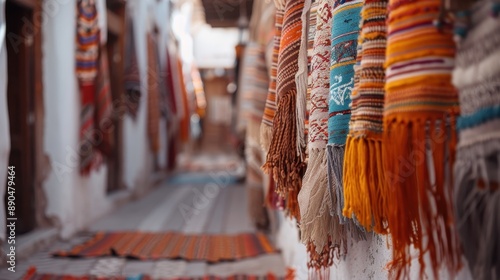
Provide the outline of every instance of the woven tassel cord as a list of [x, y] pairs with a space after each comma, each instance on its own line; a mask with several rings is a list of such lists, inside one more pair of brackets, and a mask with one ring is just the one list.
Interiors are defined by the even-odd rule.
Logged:
[[384, 99], [385, 72], [384, 67], [386, 43], [386, 28], [385, 24], [388, 0], [365, 0], [361, 15], [361, 31], [358, 42], [358, 57], [359, 63], [356, 67], [355, 85], [351, 95], [351, 109], [352, 113], [346, 145], [343, 171], [344, 201], [343, 215], [347, 217], [355, 217], [364, 228], [383, 234], [387, 233], [385, 218], [386, 214], [387, 193], [382, 162], [382, 126]]
[[424, 277], [426, 265], [430, 265], [434, 277], [438, 279], [438, 271], [443, 267], [453, 276], [461, 267], [460, 247], [457, 241], [452, 210], [452, 169], [456, 143], [455, 120], [459, 110], [457, 93], [451, 82], [451, 74], [454, 64], [455, 47], [450, 25], [445, 22], [440, 26], [435, 24], [441, 15], [441, 4], [439, 0], [430, 0], [411, 2], [400, 0], [390, 0], [387, 25], [386, 77], [383, 137], [383, 163], [389, 190], [387, 200], [387, 221], [392, 240], [393, 260], [389, 265], [392, 276], [398, 279], [409, 277], [409, 268], [412, 258], [410, 246], [417, 251], [420, 268], [420, 277]]
[[461, 115], [458, 121], [459, 139], [454, 167], [455, 189], [454, 197], [457, 228], [465, 256], [467, 260], [474, 279], [484, 280], [489, 279], [498, 279], [500, 275], [500, 259], [497, 254], [500, 250], [500, 192], [499, 187], [500, 175], [500, 66], [498, 62], [500, 58], [500, 19], [493, 16], [495, 5], [500, 12], [500, 5], [498, 1], [492, 5], [491, 1], [479, 1], [466, 12], [457, 13], [455, 27], [456, 36], [458, 43], [457, 60], [453, 75], [453, 82], [459, 92]]
[[298, 69], [298, 58], [300, 46], [302, 25], [301, 21], [301, 17], [304, 4], [303, 0], [290, 0], [286, 2], [283, 22], [282, 39], [280, 45], [280, 51], [278, 59], [277, 84], [277, 93], [278, 97], [277, 108], [273, 123], [273, 135], [270, 147], [267, 155], [266, 162], [263, 167], [264, 171], [272, 175], [276, 183], [276, 192], [286, 199], [285, 208], [287, 215], [300, 220], [300, 215], [298, 207], [297, 196], [301, 186], [305, 165], [297, 151], [297, 150], [290, 147], [296, 147], [297, 139], [296, 111], [297, 95], [297, 89], [294, 76]]

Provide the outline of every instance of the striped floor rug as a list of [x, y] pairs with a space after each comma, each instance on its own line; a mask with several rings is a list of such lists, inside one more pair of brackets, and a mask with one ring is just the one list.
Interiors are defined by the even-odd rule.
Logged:
[[233, 261], [277, 252], [277, 250], [271, 243], [265, 235], [261, 233], [249, 233], [234, 235], [189, 235], [177, 232], [162, 232], [158, 233], [138, 232], [99, 232], [85, 243], [74, 246], [70, 251], [61, 251], [53, 253], [54, 256], [65, 257], [92, 257], [115, 256], [143, 260], [172, 259], [183, 259], [189, 261], [204, 261], [210, 263], [225, 261]]
[[293, 278], [285, 277], [277, 277], [272, 274], [268, 274], [264, 276], [240, 275], [235, 275], [223, 277], [215, 276], [191, 277], [169, 278], [153, 278], [149, 276], [145, 275], [131, 276], [107, 276], [103, 277], [97, 276], [82, 276], [60, 275], [37, 273], [36, 268], [32, 267], [28, 271], [23, 277], [22, 280], [293, 280]]

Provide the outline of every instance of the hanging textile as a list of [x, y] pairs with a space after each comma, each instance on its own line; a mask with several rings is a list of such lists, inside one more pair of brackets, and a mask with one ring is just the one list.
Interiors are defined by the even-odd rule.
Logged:
[[76, 75], [79, 83], [81, 109], [80, 118], [79, 150], [80, 160], [80, 172], [84, 175], [88, 175], [92, 169], [96, 168], [102, 161], [101, 155], [95, 149], [94, 145], [95, 141], [94, 137], [95, 123], [94, 119], [96, 88], [96, 79], [98, 67], [98, 59], [100, 40], [98, 24], [98, 17], [95, 2], [91, 0], [77, 0], [77, 7], [76, 46]]
[[127, 18], [127, 33], [125, 47], [124, 68], [125, 66], [124, 81], [125, 96], [124, 98], [127, 109], [128, 114], [134, 119], [136, 119], [138, 111], [140, 105], [141, 93], [141, 88], [140, 75], [137, 60], [137, 55], [135, 45], [134, 25], [130, 15]]
[[345, 227], [341, 225], [338, 218], [331, 215], [332, 203], [328, 190], [326, 164], [326, 148], [328, 136], [328, 129], [327, 125], [328, 117], [329, 78], [332, 20], [332, 8], [335, 0], [318, 0], [317, 7], [316, 19], [311, 19], [311, 25], [315, 25], [313, 45], [311, 59], [311, 71], [309, 80], [311, 95], [310, 121], [309, 125], [308, 142], [309, 158], [306, 172], [303, 179], [303, 184], [298, 197], [301, 219], [300, 227], [301, 235], [301, 241], [307, 245], [309, 256], [309, 267], [318, 270], [329, 267], [333, 264], [333, 259], [346, 254], [347, 248], [347, 237]]
[[147, 128], [151, 152], [156, 153], [160, 151], [160, 122], [160, 108], [159, 77], [159, 66], [156, 57], [156, 43], [152, 34], [147, 34], [147, 46], [148, 64], [147, 79], [148, 85], [147, 108]]
[[284, 10], [284, 6], [277, 6], [281, 3], [275, 1], [276, 8], [275, 21], [275, 33], [273, 41], [274, 46], [273, 49], [273, 54], [270, 75], [269, 89], [266, 101], [264, 113], [262, 118], [262, 122], [260, 130], [261, 137], [260, 138], [261, 144], [264, 150], [264, 151], [268, 151], [272, 137], [272, 132], [273, 122], [276, 110], [276, 81], [278, 61], [278, 57], [280, 49], [281, 36]]
[[332, 209], [342, 222], [347, 222], [346, 218], [342, 215], [343, 201], [343, 187], [342, 176], [346, 137], [348, 132], [348, 126], [350, 119], [351, 112], [349, 107], [350, 103], [350, 95], [354, 85], [354, 66], [356, 62], [357, 48], [357, 42], [360, 29], [360, 13], [362, 5], [362, 0], [355, 0], [353, 1], [346, 1], [336, 2], [333, 8], [332, 47], [331, 53], [329, 110], [328, 133], [327, 159], [328, 165], [328, 178], [330, 193], [333, 201], [333, 205], [337, 205], [336, 209]]
[[[268, 92], [261, 124], [260, 129], [260, 141], [264, 154], [267, 155], [272, 137], [273, 122], [276, 110], [276, 78], [277, 74], [278, 58], [280, 47], [281, 36], [284, 10], [284, 4], [279, 1], [274, 2], [276, 8], [273, 44], [272, 62], [269, 75], [269, 81]], [[269, 176], [269, 184], [267, 188], [268, 190], [266, 197], [266, 202], [270, 208], [282, 209], [284, 203], [283, 198], [276, 193], [276, 185], [273, 176]]]
[[113, 103], [109, 78], [109, 71], [107, 50], [105, 46], [102, 46], [100, 51], [99, 66], [96, 84], [96, 89], [95, 120], [97, 125], [98, 133], [96, 141], [97, 147], [102, 154], [106, 156], [111, 156], [114, 141], [113, 134], [114, 129], [113, 114]]
[[365, 229], [374, 231], [378, 233], [386, 233], [386, 226], [384, 222], [387, 191], [382, 162], [382, 140], [385, 75], [384, 65], [387, 40], [386, 19], [388, 0], [365, 0], [362, 12], [362, 19], [361, 30], [358, 42], [358, 56], [360, 60], [357, 75], [358, 81], [351, 94], [351, 118], [346, 145], [343, 182], [344, 190], [344, 203], [343, 214], [347, 217], [355, 217]]
[[455, 69], [453, 73], [453, 83], [459, 91], [461, 117], [458, 119], [459, 141], [457, 147], [456, 160], [454, 168], [455, 190], [455, 204], [458, 232], [461, 238], [463, 250], [468, 262], [474, 279], [497, 279], [500, 275], [500, 259], [497, 254], [500, 250], [500, 242], [498, 238], [500, 233], [500, 191], [498, 187], [500, 180], [500, 66], [500, 18], [497, 16], [500, 10], [500, 3], [483, 0], [478, 2], [468, 11], [461, 11], [457, 13], [456, 31], [458, 39], [458, 49]]
[[295, 75], [298, 71], [298, 58], [301, 39], [301, 33], [302, 26], [301, 17], [304, 4], [304, 0], [287, 0], [285, 5], [283, 22], [282, 37], [278, 59], [276, 93], [278, 97], [277, 102], [277, 109], [273, 123], [273, 135], [267, 156], [265, 165], [263, 167], [266, 173], [271, 174], [276, 183], [276, 192], [286, 199], [286, 203], [285, 208], [288, 215], [300, 221], [300, 215], [297, 202], [297, 196], [301, 186], [301, 182], [305, 166], [297, 152], [296, 145], [297, 137], [296, 114], [297, 86], [295, 82]]
[[182, 104], [182, 111], [179, 113], [182, 113], [180, 120], [180, 135], [182, 142], [186, 143], [189, 141], [190, 123], [190, 105], [185, 80], [183, 69], [183, 64], [181, 59], [178, 55], [177, 59], [177, 72], [179, 79], [179, 87], [181, 96], [180, 100]]
[[451, 82], [451, 74], [454, 64], [455, 49], [451, 25], [444, 19], [439, 26], [435, 24], [442, 14], [440, 8], [441, 0], [408, 1], [404, 0], [390, 0], [387, 24], [386, 76], [383, 137], [383, 164], [390, 190], [386, 205], [388, 224], [392, 239], [393, 260], [391, 271], [398, 279], [408, 277], [411, 260], [410, 248], [414, 248], [418, 253], [418, 259], [422, 268], [420, 277], [424, 277], [425, 261], [428, 257], [435, 278], [437, 278], [439, 269], [443, 267], [453, 274], [458, 271], [461, 261], [453, 223], [451, 198], [452, 184], [452, 169], [456, 144], [455, 119], [459, 111], [457, 93]]
[[308, 56], [309, 18], [313, 0], [305, 0], [301, 18], [302, 28], [301, 35], [302, 33], [298, 58], [298, 70], [295, 76], [295, 81], [297, 88], [296, 115], [296, 135], [297, 139], [296, 144], [297, 153], [303, 162], [307, 162], [306, 157], [306, 141], [307, 121], [308, 83], [309, 60]]

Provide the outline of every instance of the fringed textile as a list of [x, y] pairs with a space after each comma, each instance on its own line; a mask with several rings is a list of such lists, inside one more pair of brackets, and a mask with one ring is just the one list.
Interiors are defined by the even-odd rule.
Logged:
[[278, 57], [280, 49], [281, 36], [283, 20], [284, 10], [283, 8], [277, 7], [275, 17], [275, 34], [273, 40], [274, 47], [273, 48], [273, 53], [271, 69], [270, 74], [269, 91], [268, 92], [260, 130], [260, 137], [261, 145], [266, 153], [267, 152], [271, 143], [273, 122], [277, 107], [276, 102], [276, 81], [278, 62]]
[[362, 0], [354, 0], [350, 1], [336, 1], [333, 7], [332, 40], [331, 44], [332, 48], [331, 52], [329, 110], [327, 158], [328, 162], [328, 178], [330, 194], [333, 200], [338, 203], [332, 214], [336, 214], [343, 224], [349, 221], [342, 215], [343, 201], [343, 186], [342, 173], [346, 139], [348, 132], [348, 126], [350, 119], [351, 111], [349, 107], [350, 103], [350, 95], [354, 85], [354, 66], [356, 62], [357, 50], [357, 42], [360, 29], [360, 15], [362, 4]]
[[365, 0], [362, 11], [361, 30], [358, 42], [358, 54], [359, 62], [356, 73], [356, 84], [351, 95], [351, 118], [345, 151], [343, 184], [344, 188], [344, 203], [343, 214], [347, 217], [355, 216], [358, 222], [367, 230], [373, 230], [378, 233], [387, 233], [385, 218], [386, 214], [385, 206], [387, 202], [387, 190], [382, 163], [382, 139], [385, 75], [384, 65], [387, 40], [386, 24], [388, 0]]
[[301, 161], [306, 162], [306, 141], [307, 105], [309, 62], [308, 54], [309, 20], [310, 11], [312, 4], [312, 0], [305, 0], [301, 18], [302, 28], [301, 35], [302, 33], [298, 58], [298, 70], [295, 76], [295, 81], [297, 88], [296, 115], [296, 135], [297, 139], [296, 144], [297, 154], [301, 156]]
[[132, 19], [129, 17], [127, 17], [127, 38], [125, 48], [125, 71], [124, 76], [125, 102], [127, 109], [128, 114], [134, 119], [136, 119], [140, 103], [141, 95], [141, 88], [140, 75], [137, 60], [137, 55], [135, 45], [135, 39], [133, 23]]
[[383, 165], [390, 191], [386, 206], [389, 231], [392, 238], [393, 261], [391, 267], [391, 274], [397, 278], [409, 278], [409, 268], [412, 258], [409, 248], [414, 248], [418, 253], [418, 259], [420, 266], [420, 278], [424, 277], [427, 256], [436, 279], [439, 269], [444, 267], [453, 275], [460, 268], [461, 258], [453, 222], [451, 196], [453, 180], [451, 176], [456, 143], [455, 128], [455, 120], [459, 110], [457, 93], [451, 82], [451, 74], [454, 64], [455, 49], [451, 25], [443, 21], [440, 26], [435, 24], [440, 17], [440, 0], [409, 1], [405, 0], [390, 0], [387, 24], [386, 76], [383, 137]]
[[277, 109], [273, 124], [273, 135], [271, 143], [264, 167], [265, 172], [272, 175], [276, 183], [276, 192], [286, 199], [285, 207], [286, 213], [290, 216], [300, 220], [300, 215], [298, 207], [297, 198], [302, 182], [302, 178], [304, 171], [304, 164], [296, 149], [290, 147], [296, 147], [297, 139], [296, 113], [297, 91], [297, 86], [295, 82], [295, 75], [298, 71], [298, 59], [301, 40], [302, 28], [302, 24], [301, 17], [304, 6], [304, 0], [286, 0], [283, 22], [282, 36], [278, 60], [277, 81]]
[[160, 136], [159, 132], [160, 126], [159, 127], [160, 117], [160, 106], [159, 102], [160, 98], [159, 87], [159, 67], [158, 62], [156, 58], [156, 43], [154, 38], [152, 34], [147, 34], [148, 62], [148, 71], [147, 75], [148, 87], [148, 96], [147, 100], [148, 104], [147, 119], [147, 126], [150, 145], [150, 148], [153, 153], [159, 152], [160, 148]]
[[328, 136], [327, 132], [329, 81], [329, 60], [331, 45], [331, 36], [332, 8], [334, 0], [320, 0], [317, 7], [316, 22], [311, 63], [311, 73], [309, 79], [311, 91], [311, 98], [310, 121], [308, 139], [309, 161], [303, 180], [303, 184], [298, 197], [301, 219], [300, 227], [301, 235], [301, 241], [306, 244], [309, 256], [308, 266], [318, 271], [333, 265], [333, 254], [329, 251], [336, 248], [340, 251], [340, 246], [336, 247], [332, 245], [345, 243], [345, 234], [340, 234], [334, 242], [331, 237], [332, 233], [338, 233], [340, 228], [333, 224], [339, 219], [333, 219], [330, 214], [331, 202], [327, 188], [326, 159], [325, 150]]
[[79, 83], [81, 111], [80, 116], [79, 150], [80, 162], [80, 173], [87, 176], [91, 170], [99, 166], [102, 161], [102, 157], [95, 148], [95, 115], [96, 81], [100, 40], [100, 33], [98, 23], [98, 16], [95, 1], [89, 0], [77, 0], [77, 13], [76, 40], [76, 75]]
[[455, 206], [458, 232], [462, 242], [462, 246], [474, 279], [483, 280], [500, 278], [500, 239], [500, 192], [499, 187], [500, 175], [500, 63], [500, 18], [491, 16], [495, 11], [495, 7], [500, 12], [500, 3], [482, 0], [476, 3], [470, 11], [462, 11], [457, 14], [456, 35], [459, 39], [456, 65], [453, 75], [453, 82], [459, 91], [461, 116], [458, 120], [459, 139], [454, 169], [455, 187]]
[[98, 131], [96, 147], [105, 156], [111, 156], [114, 142], [113, 133], [114, 129], [113, 116], [113, 103], [110, 84], [108, 58], [106, 47], [104, 46], [100, 50], [99, 66], [96, 84], [96, 90], [95, 118]]

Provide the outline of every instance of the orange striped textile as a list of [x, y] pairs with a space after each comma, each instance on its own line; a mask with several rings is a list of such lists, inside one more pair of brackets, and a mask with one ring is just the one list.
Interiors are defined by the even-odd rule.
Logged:
[[[455, 123], [459, 110], [458, 95], [450, 80], [455, 62], [455, 46], [451, 24], [447, 18], [440, 26], [436, 24], [443, 17], [440, 0], [422, 0], [418, 1], [398, 0], [389, 0], [387, 26], [386, 75], [384, 115], [383, 122], [383, 166], [389, 190], [384, 201], [387, 212], [388, 229], [392, 239], [393, 261], [391, 265], [391, 271], [396, 278], [408, 278], [410, 265], [415, 254], [422, 268], [420, 278], [424, 278], [426, 264], [431, 266], [434, 278], [438, 278], [438, 272], [443, 268], [448, 270], [452, 275], [458, 271], [461, 266], [461, 257], [454, 224], [452, 199], [453, 183], [453, 166], [457, 141]], [[409, 250], [416, 249], [416, 254]]]
[[175, 232], [100, 232], [95, 234], [93, 238], [82, 244], [77, 245], [68, 251], [63, 251], [55, 252], [53, 256], [68, 257], [85, 257], [117, 256], [145, 260], [170, 259], [184, 259], [188, 261], [204, 261], [213, 263], [223, 261], [228, 261], [237, 260], [254, 257], [264, 254], [269, 254], [277, 252], [277, 250], [263, 233], [246, 233], [235, 235], [192, 235]]

